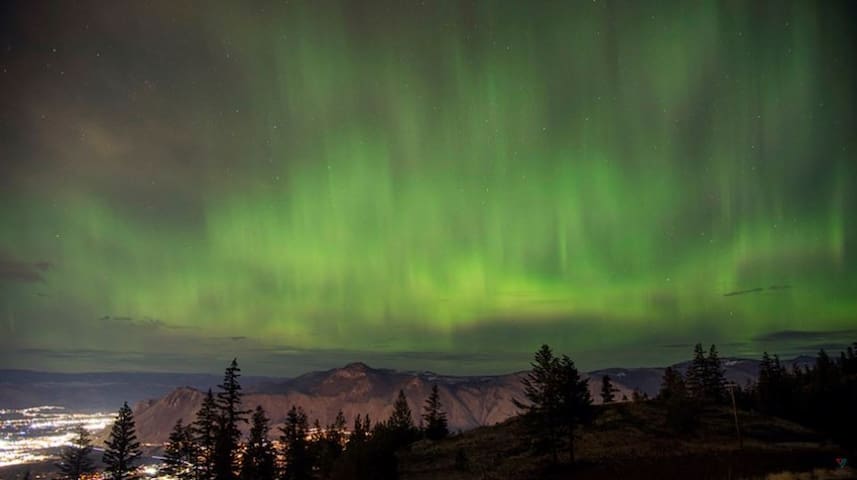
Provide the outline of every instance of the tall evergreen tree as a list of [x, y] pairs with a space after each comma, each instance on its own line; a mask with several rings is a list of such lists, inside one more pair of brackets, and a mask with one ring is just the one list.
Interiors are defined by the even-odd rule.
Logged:
[[413, 423], [412, 413], [407, 401], [404, 391], [400, 389], [396, 400], [394, 404], [394, 409], [386, 423], [388, 430], [397, 440], [401, 444], [411, 444], [416, 438], [417, 431]]
[[372, 430], [372, 426], [370, 416], [367, 412], [364, 417], [363, 426], [363, 430], [366, 434], [367, 436], [370, 434]]
[[282, 434], [279, 440], [284, 447], [283, 457], [285, 461], [283, 480], [308, 480], [312, 478], [313, 464], [307, 437], [308, 433], [308, 422], [306, 414], [301, 407], [292, 406], [286, 416], [285, 423], [280, 429]]
[[524, 387], [524, 394], [529, 403], [513, 399], [514, 404], [520, 409], [525, 416], [533, 421], [541, 432], [540, 438], [545, 446], [551, 453], [553, 462], [556, 463], [558, 459], [557, 446], [557, 430], [559, 401], [558, 388], [556, 377], [559, 366], [559, 361], [554, 355], [549, 346], [545, 344], [535, 353], [531, 371], [521, 380]]
[[704, 382], [704, 388], [706, 400], [717, 403], [725, 401], [726, 395], [726, 386], [725, 371], [717, 351], [716, 347], [713, 343], [710, 348], [706, 363]]
[[213, 459], [219, 421], [216, 402], [212, 390], [208, 389], [201, 406], [192, 425], [192, 429], [197, 458], [194, 463], [195, 477], [200, 480], [207, 480], [213, 477], [214, 468]]
[[337, 414], [333, 422], [326, 427], [321, 433], [316, 443], [316, 464], [320, 478], [328, 478], [333, 468], [335, 463], [343, 454], [345, 442], [346, 419], [341, 409]]
[[662, 383], [657, 398], [660, 400], [666, 400], [677, 396], [686, 397], [687, 395], [685, 384], [680, 372], [676, 371], [671, 367], [667, 367], [662, 378]]
[[57, 465], [60, 471], [60, 478], [67, 480], [78, 480], [81, 476], [91, 473], [95, 471], [95, 467], [90, 455], [93, 449], [90, 436], [87, 430], [82, 426], [78, 426], [75, 430], [75, 437], [72, 439], [71, 444], [64, 447], [61, 452], [60, 461]]
[[217, 394], [218, 424], [215, 439], [213, 459], [214, 480], [234, 480], [236, 476], [236, 454], [241, 435], [238, 424], [247, 422], [246, 416], [250, 411], [241, 409], [241, 387], [239, 382], [240, 370], [237, 363], [237, 359], [233, 359], [229, 367], [225, 370], [223, 383], [218, 386], [220, 390]]
[[608, 404], [614, 402], [615, 398], [615, 394], [617, 390], [613, 385], [609, 376], [610, 375], [605, 374], [602, 378], [602, 384], [600, 394], [603, 404]]
[[135, 478], [136, 463], [141, 455], [140, 444], [136, 437], [134, 417], [126, 401], [118, 412], [118, 416], [112, 427], [109, 439], [105, 443], [106, 447], [102, 459], [106, 467], [105, 472], [111, 480], [123, 480]]
[[437, 384], [434, 384], [424, 407], [424, 412], [422, 416], [425, 424], [425, 434], [428, 439], [433, 440], [439, 440], [449, 435], [447, 420], [447, 413], [443, 411], [439, 396], [439, 390]]
[[194, 466], [197, 455], [193, 437], [193, 430], [191, 425], [184, 425], [181, 419], [178, 419], [173, 428], [169, 436], [167, 444], [165, 448], [165, 455], [166, 473], [167, 473], [181, 480], [189, 480], [195, 478]]
[[581, 377], [572, 360], [564, 354], [558, 362], [556, 374], [558, 398], [558, 417], [561, 425], [565, 428], [568, 441], [569, 463], [575, 463], [575, 431], [578, 426], [592, 422], [592, 412], [591, 408], [592, 400], [588, 386], [588, 380]]
[[664, 372], [661, 387], [656, 399], [666, 406], [666, 422], [668, 427], [677, 432], [685, 432], [691, 430], [694, 426], [696, 422], [696, 409], [695, 402], [691, 401], [688, 395], [684, 380], [679, 372], [668, 366]]
[[276, 457], [273, 445], [269, 439], [269, 420], [266, 416], [264, 409], [259, 405], [252, 414], [251, 427], [245, 451], [242, 457], [240, 480], [272, 480], [276, 475]]
[[339, 450], [340, 452], [342, 447], [345, 443], [345, 434], [347, 421], [342, 410], [339, 410], [333, 422], [326, 428], [325, 435], [325, 440], [330, 443], [334, 450]]
[[354, 421], [352, 431], [349, 437], [348, 442], [349, 446], [355, 445], [362, 442], [366, 440], [367, 435], [368, 431], [364, 430], [361, 415], [357, 414]]
[[685, 376], [685, 383], [689, 396], [697, 400], [702, 400], [705, 396], [705, 381], [708, 371], [708, 364], [706, 360], [704, 351], [701, 343], [697, 343], [694, 348], [694, 356]]

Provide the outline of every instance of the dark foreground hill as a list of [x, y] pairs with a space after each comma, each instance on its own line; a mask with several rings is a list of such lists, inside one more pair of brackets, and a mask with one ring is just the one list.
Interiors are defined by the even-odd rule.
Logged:
[[694, 433], [677, 435], [667, 428], [664, 410], [655, 401], [597, 406], [598, 419], [580, 432], [576, 445], [577, 462], [574, 466], [563, 464], [562, 452], [559, 465], [551, 467], [549, 454], [538, 452], [521, 416], [512, 418], [498, 425], [478, 428], [439, 442], [420, 441], [400, 455], [400, 472], [402, 480], [457, 479], [649, 479], [676, 478], [712, 479], [740, 479], [857, 478], [854, 470], [837, 468], [834, 459], [847, 454], [811, 430], [784, 420], [741, 412], [739, 416], [744, 438], [743, 448], [739, 449], [731, 410], [724, 407], [710, 407], [699, 416], [699, 424]]

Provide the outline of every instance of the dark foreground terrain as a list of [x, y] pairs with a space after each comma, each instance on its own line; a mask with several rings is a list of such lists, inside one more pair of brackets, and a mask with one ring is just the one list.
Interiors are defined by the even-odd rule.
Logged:
[[407, 480], [428, 479], [651, 479], [674, 478], [716, 479], [834, 479], [857, 478], [857, 472], [850, 468], [839, 469], [834, 460], [839, 457], [847, 457], [847, 453], [810, 430], [784, 420], [739, 412], [743, 436], [743, 448], [739, 448], [731, 410], [724, 407], [709, 407], [699, 417], [699, 424], [693, 433], [677, 435], [666, 428], [665, 412], [655, 401], [597, 406], [598, 416], [594, 423], [579, 432], [576, 443], [576, 465], [568, 465], [566, 449], [560, 448], [560, 464], [552, 466], [548, 452], [538, 452], [521, 417], [516, 417], [498, 425], [479, 428], [436, 443], [420, 441], [400, 457], [400, 477]]
[[[739, 448], [731, 410], [725, 407], [709, 407], [698, 416], [698, 424], [693, 433], [676, 434], [666, 427], [665, 411], [657, 401], [596, 406], [597, 419], [578, 433], [576, 447], [577, 463], [569, 466], [564, 444], [560, 449], [559, 464], [552, 466], [548, 452], [540, 452], [522, 418], [515, 417], [494, 426], [487, 426], [455, 435], [439, 442], [419, 441], [399, 455], [400, 478], [404, 480], [455, 479], [503, 480], [510, 479], [664, 479], [668, 478], [798, 480], [857, 479], [857, 471], [850, 467], [839, 469], [835, 463], [837, 457], [848, 457], [849, 453], [812, 431], [792, 422], [746, 412], [739, 412], [743, 438], [743, 448]], [[56, 472], [51, 463], [0, 468], [0, 479], [19, 479], [30, 469], [32, 478], [52, 478]], [[147, 455], [161, 453], [156, 449], [147, 449]]]

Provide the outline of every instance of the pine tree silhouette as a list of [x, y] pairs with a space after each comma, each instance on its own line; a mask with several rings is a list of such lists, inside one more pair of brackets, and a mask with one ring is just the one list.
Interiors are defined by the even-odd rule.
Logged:
[[284, 447], [283, 457], [285, 461], [285, 468], [283, 480], [308, 480], [312, 478], [313, 464], [307, 439], [308, 431], [308, 423], [306, 414], [301, 407], [292, 406], [287, 414], [284, 425], [280, 428], [281, 432], [280, 441]]
[[213, 460], [214, 480], [234, 480], [236, 476], [236, 455], [241, 436], [238, 424], [247, 422], [246, 416], [250, 411], [241, 409], [241, 387], [239, 382], [240, 370], [237, 363], [237, 359], [233, 359], [229, 367], [225, 370], [223, 383], [217, 387], [221, 390], [217, 394], [217, 401], [218, 421], [215, 438]]
[[413, 442], [416, 438], [417, 431], [414, 425], [412, 414], [403, 390], [399, 390], [392, 414], [386, 423], [386, 427], [393, 436], [397, 438], [398, 442], [405, 445]]
[[204, 398], [201, 406], [192, 425], [193, 436], [197, 459], [194, 463], [195, 478], [199, 479], [208, 479], [212, 478], [214, 470], [213, 460], [218, 424], [217, 406], [211, 389], [209, 389]]
[[131, 409], [126, 401], [118, 412], [118, 416], [112, 427], [109, 439], [105, 442], [106, 448], [103, 455], [102, 460], [106, 467], [105, 472], [111, 480], [122, 480], [133, 478], [137, 462], [142, 453], [135, 432], [135, 423]]
[[245, 480], [258, 480], [273, 479], [276, 475], [276, 458], [273, 445], [268, 437], [270, 428], [268, 419], [262, 406], [257, 406], [252, 416], [251, 427], [245, 450], [242, 456], [240, 479]]
[[560, 423], [566, 430], [568, 442], [569, 463], [575, 463], [575, 430], [577, 426], [587, 424], [592, 421], [592, 412], [591, 407], [592, 401], [588, 386], [588, 380], [581, 377], [572, 360], [564, 354], [559, 361], [556, 377], [559, 401], [558, 410]]
[[685, 377], [685, 384], [690, 397], [697, 400], [703, 400], [705, 397], [705, 381], [708, 371], [708, 364], [706, 360], [702, 345], [701, 343], [697, 343], [694, 348], [694, 356], [691, 363], [688, 367]]
[[715, 403], [720, 403], [726, 400], [726, 386], [725, 371], [717, 351], [716, 347], [713, 343], [710, 348], [706, 363], [704, 382], [705, 399]]
[[72, 440], [71, 444], [63, 448], [61, 452], [60, 461], [57, 465], [60, 471], [60, 478], [68, 480], [78, 480], [83, 475], [91, 473], [95, 471], [95, 467], [90, 455], [93, 449], [90, 436], [87, 430], [82, 426], [78, 426], [75, 430], [75, 436]]
[[543, 345], [535, 354], [531, 372], [522, 381], [525, 395], [530, 403], [524, 403], [514, 399], [515, 405], [522, 410], [526, 417], [538, 427], [538, 437], [550, 452], [553, 463], [559, 461], [557, 448], [560, 432], [564, 430], [568, 439], [569, 462], [574, 462], [575, 429], [579, 425], [592, 421], [591, 398], [588, 387], [588, 380], [581, 377], [572, 360], [564, 354], [561, 358], [556, 358], [548, 345]]
[[194, 478], [193, 466], [196, 459], [196, 450], [193, 438], [193, 433], [191, 425], [185, 426], [181, 419], [178, 419], [169, 436], [167, 444], [165, 448], [165, 455], [166, 473], [167, 473], [181, 480], [185, 480]]
[[425, 423], [425, 434], [428, 439], [433, 440], [439, 440], [448, 436], [447, 414], [443, 411], [439, 396], [439, 391], [436, 383], [432, 388], [431, 393], [427, 399], [422, 417]]
[[609, 376], [610, 375], [605, 374], [602, 378], [602, 384], [600, 394], [603, 404], [607, 404], [611, 403], [615, 401], [615, 394], [617, 390], [613, 385]]
[[361, 415], [357, 414], [354, 421], [352, 431], [350, 436], [348, 440], [349, 447], [365, 441], [368, 432], [364, 430]]

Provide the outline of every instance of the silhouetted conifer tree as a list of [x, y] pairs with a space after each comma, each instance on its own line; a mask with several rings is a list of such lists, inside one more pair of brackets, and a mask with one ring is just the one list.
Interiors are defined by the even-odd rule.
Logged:
[[564, 354], [559, 361], [556, 377], [558, 383], [556, 389], [559, 395], [558, 416], [561, 424], [566, 430], [568, 442], [569, 463], [575, 463], [575, 430], [580, 425], [588, 424], [592, 419], [592, 412], [591, 408], [592, 400], [588, 386], [588, 380], [581, 377], [572, 360]]
[[570, 463], [574, 461], [574, 433], [577, 426], [591, 421], [591, 398], [588, 388], [588, 381], [582, 378], [571, 360], [565, 354], [560, 358], [556, 358], [548, 345], [543, 345], [535, 354], [531, 372], [522, 380], [525, 395], [530, 403], [523, 403], [513, 399], [515, 405], [522, 410], [527, 417], [533, 419], [539, 428], [539, 437], [550, 452], [554, 463], [558, 460], [557, 446], [560, 428], [565, 430], [568, 438]]
[[283, 455], [285, 462], [284, 474], [282, 478], [286, 480], [308, 480], [312, 478], [313, 464], [308, 439], [308, 419], [302, 408], [293, 406], [287, 414], [284, 425], [280, 429], [282, 434], [280, 438], [284, 450]]
[[359, 413], [355, 418], [351, 434], [348, 440], [349, 447], [353, 444], [355, 445], [362, 442], [366, 440], [367, 435], [367, 431], [363, 427], [362, 419]]
[[273, 445], [269, 438], [269, 421], [262, 406], [257, 406], [252, 415], [251, 426], [245, 450], [242, 456], [240, 475], [241, 480], [265, 480], [274, 479], [276, 475], [276, 457]]
[[106, 447], [101, 461], [106, 465], [105, 473], [111, 480], [122, 480], [135, 478], [136, 463], [141, 455], [140, 444], [136, 437], [134, 417], [126, 401], [118, 412], [118, 416], [112, 427], [109, 439], [105, 443]]
[[166, 473], [179, 479], [184, 480], [195, 478], [195, 472], [194, 467], [197, 457], [196, 447], [194, 443], [192, 425], [185, 426], [179, 418], [169, 436], [168, 442], [165, 448], [165, 455]]
[[195, 478], [202, 480], [207, 480], [213, 477], [214, 468], [213, 461], [214, 448], [216, 440], [218, 424], [219, 422], [216, 402], [211, 389], [209, 389], [204, 398], [201, 406], [192, 425], [192, 429], [197, 458], [194, 464]]
[[432, 388], [431, 393], [427, 399], [422, 417], [425, 423], [425, 434], [428, 439], [433, 440], [439, 440], [446, 437], [449, 433], [448, 428], [446, 412], [443, 411], [439, 396], [438, 386], [435, 384]]
[[697, 410], [694, 401], [689, 398], [683, 378], [679, 372], [668, 366], [664, 372], [661, 386], [657, 399], [665, 405], [666, 415], [666, 423], [668, 427], [677, 432], [685, 432], [690, 430], [695, 426]]
[[548, 345], [545, 344], [535, 353], [531, 371], [521, 380], [524, 387], [524, 394], [529, 403], [524, 403], [513, 398], [514, 404], [529, 418], [533, 420], [537, 427], [543, 433], [539, 437], [543, 444], [550, 452], [554, 463], [558, 461], [557, 446], [557, 431], [559, 400], [556, 378], [559, 362]]
[[609, 376], [605, 374], [602, 378], [602, 384], [600, 394], [603, 403], [606, 404], [612, 403], [615, 399], [615, 394], [617, 390], [613, 385]]
[[400, 443], [405, 445], [413, 442], [416, 438], [417, 431], [414, 425], [412, 414], [403, 390], [399, 390], [397, 398], [394, 404], [394, 408], [390, 418], [386, 421], [386, 426], [390, 433], [397, 438]]
[[690, 397], [697, 400], [702, 400], [705, 396], [705, 380], [708, 369], [708, 364], [706, 360], [704, 351], [701, 343], [697, 343], [694, 348], [694, 356], [689, 366], [685, 376], [685, 384]]
[[715, 403], [720, 403], [725, 401], [726, 397], [726, 385], [725, 372], [717, 351], [716, 347], [713, 343], [710, 347], [708, 356], [705, 360], [705, 372], [703, 381], [704, 385], [705, 399]]
[[336, 461], [339, 459], [343, 452], [346, 438], [345, 436], [346, 420], [341, 409], [337, 414], [333, 422], [324, 429], [315, 444], [316, 455], [315, 455], [318, 472], [321, 478], [328, 478]]
[[214, 480], [234, 480], [236, 476], [236, 455], [241, 436], [238, 424], [247, 422], [246, 416], [250, 411], [241, 409], [241, 387], [238, 379], [240, 375], [240, 369], [237, 364], [237, 359], [233, 359], [229, 367], [225, 370], [223, 383], [218, 386], [220, 390], [217, 394], [217, 413], [218, 420], [215, 438], [213, 460]]
[[61, 452], [60, 461], [57, 465], [60, 471], [60, 478], [67, 480], [77, 480], [83, 475], [91, 473], [95, 471], [95, 467], [90, 455], [93, 449], [90, 436], [87, 430], [82, 426], [78, 426], [75, 430], [75, 437], [72, 439], [71, 444], [64, 447]]

